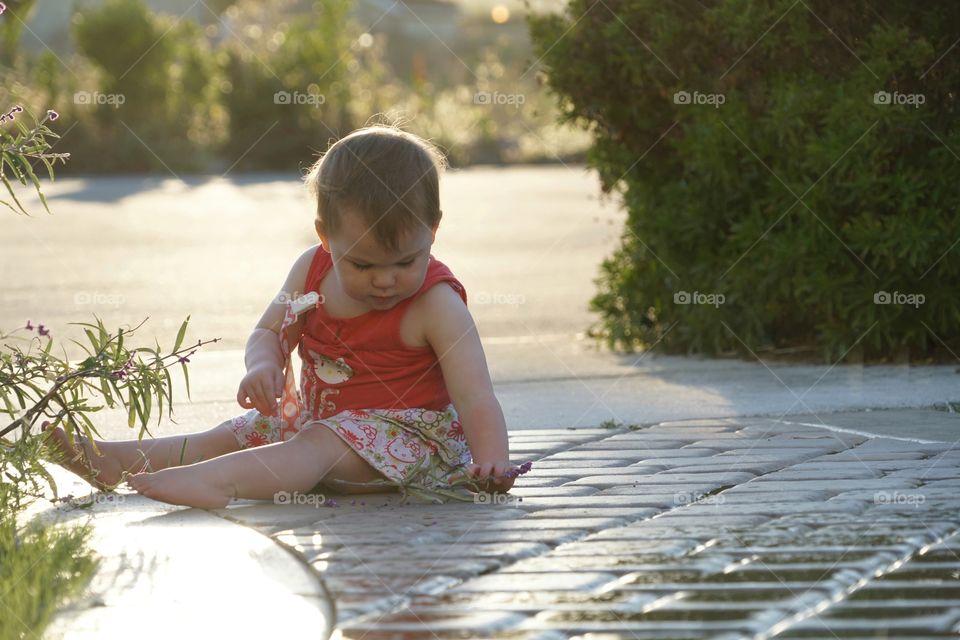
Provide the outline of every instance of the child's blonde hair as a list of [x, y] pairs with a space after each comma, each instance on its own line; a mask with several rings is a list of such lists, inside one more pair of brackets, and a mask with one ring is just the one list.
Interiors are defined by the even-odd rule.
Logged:
[[439, 176], [447, 165], [444, 156], [433, 144], [395, 126], [378, 124], [357, 130], [335, 142], [313, 166], [305, 177], [306, 184], [317, 203], [317, 219], [320, 230], [327, 236], [335, 235], [342, 225], [343, 216], [349, 212], [360, 217], [380, 245], [390, 251], [398, 251], [400, 238], [422, 224], [431, 230], [438, 225], [442, 215], [439, 199]]

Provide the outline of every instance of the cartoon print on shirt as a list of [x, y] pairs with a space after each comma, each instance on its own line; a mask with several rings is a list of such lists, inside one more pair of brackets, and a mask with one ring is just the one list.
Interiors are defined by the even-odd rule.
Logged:
[[[335, 360], [329, 357], [307, 349], [307, 353], [310, 360], [306, 371], [313, 373], [319, 381], [329, 384], [340, 384], [352, 378], [354, 374], [353, 369], [340, 357]], [[309, 400], [311, 406], [315, 407], [316, 415], [321, 415], [327, 412], [334, 412], [337, 407], [333, 400], [328, 400], [328, 396], [336, 395], [340, 393], [339, 389], [327, 388], [320, 390], [319, 403], [315, 395], [319, 385], [312, 390], [312, 396]]]

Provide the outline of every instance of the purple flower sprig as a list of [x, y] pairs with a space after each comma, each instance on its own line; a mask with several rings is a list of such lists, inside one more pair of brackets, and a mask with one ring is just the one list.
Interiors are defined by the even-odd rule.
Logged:
[[0, 2], [0, 14], [3, 14], [6, 10], [7, 9], [6, 5], [2, 2]]
[[15, 105], [15, 106], [5, 113], [0, 116], [0, 124], [3, 124], [9, 121], [12, 121], [16, 119], [16, 114], [23, 112], [23, 107], [19, 105]]
[[532, 466], [532, 461], [527, 461], [512, 469], [507, 471], [500, 477], [512, 478], [516, 478], [517, 476], [525, 474], [531, 470]]
[[[22, 185], [27, 186], [32, 182], [45, 209], [49, 214], [49, 207], [40, 184], [31, 167], [35, 160], [42, 161], [52, 181], [54, 177], [54, 166], [57, 161], [65, 163], [70, 157], [69, 153], [52, 153], [53, 144], [49, 140], [61, 137], [49, 128], [46, 124], [59, 119], [60, 114], [51, 109], [31, 127], [21, 126], [19, 132], [16, 127], [0, 129], [0, 152], [9, 159], [9, 175], [6, 167], [0, 167], [0, 182], [11, 197], [10, 201], [0, 199], [0, 204], [25, 215], [30, 215], [13, 193], [11, 179], [18, 181]], [[23, 106], [17, 104], [4, 113], [0, 112], [0, 126], [17, 119], [18, 114], [27, 115]]]
[[134, 358], [135, 357], [131, 356], [121, 369], [111, 372], [111, 375], [114, 379], [123, 380], [129, 375], [134, 366]]
[[50, 330], [46, 328], [44, 324], [39, 324], [35, 328], [32, 324], [29, 319], [24, 328], [29, 331], [33, 331], [36, 328], [39, 335], [43, 337], [49, 336]]

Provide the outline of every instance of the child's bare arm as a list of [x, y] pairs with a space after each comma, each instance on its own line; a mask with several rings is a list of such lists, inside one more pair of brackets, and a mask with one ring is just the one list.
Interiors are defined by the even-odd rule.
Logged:
[[[424, 328], [425, 338], [437, 355], [449, 395], [458, 413], [474, 462], [471, 472], [478, 476], [499, 476], [511, 469], [506, 425], [501, 406], [495, 396], [481, 342], [472, 317], [459, 295], [449, 285], [441, 284], [431, 288], [423, 296], [425, 324]], [[513, 479], [504, 479], [496, 483], [498, 489], [507, 490], [513, 483]]]
[[[317, 247], [313, 247], [302, 254], [295, 263], [280, 291], [270, 302], [248, 340], [245, 355], [247, 373], [240, 385], [237, 400], [242, 407], [253, 408], [266, 415], [275, 414], [276, 399], [282, 394], [283, 383], [282, 369], [287, 355], [281, 351], [279, 335], [286, 307], [286, 302], [303, 293], [307, 273]], [[299, 341], [303, 325], [302, 318], [287, 328], [288, 345], [292, 349]]]

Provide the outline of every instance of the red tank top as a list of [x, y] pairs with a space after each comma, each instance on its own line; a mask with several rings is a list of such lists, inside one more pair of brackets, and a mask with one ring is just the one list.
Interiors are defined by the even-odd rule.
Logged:
[[[412, 302], [438, 282], [448, 282], [467, 304], [465, 288], [446, 266], [430, 255], [425, 281], [415, 294], [387, 310], [372, 310], [354, 318], [344, 319], [331, 317], [322, 303], [306, 314], [298, 352], [302, 362], [301, 389], [303, 409], [316, 419], [326, 418], [346, 410], [423, 408], [441, 410], [449, 405], [450, 401], [436, 354], [430, 346], [410, 347], [404, 344], [400, 335], [401, 320]], [[304, 292], [320, 292], [320, 284], [333, 265], [331, 255], [318, 245], [307, 275]]]

